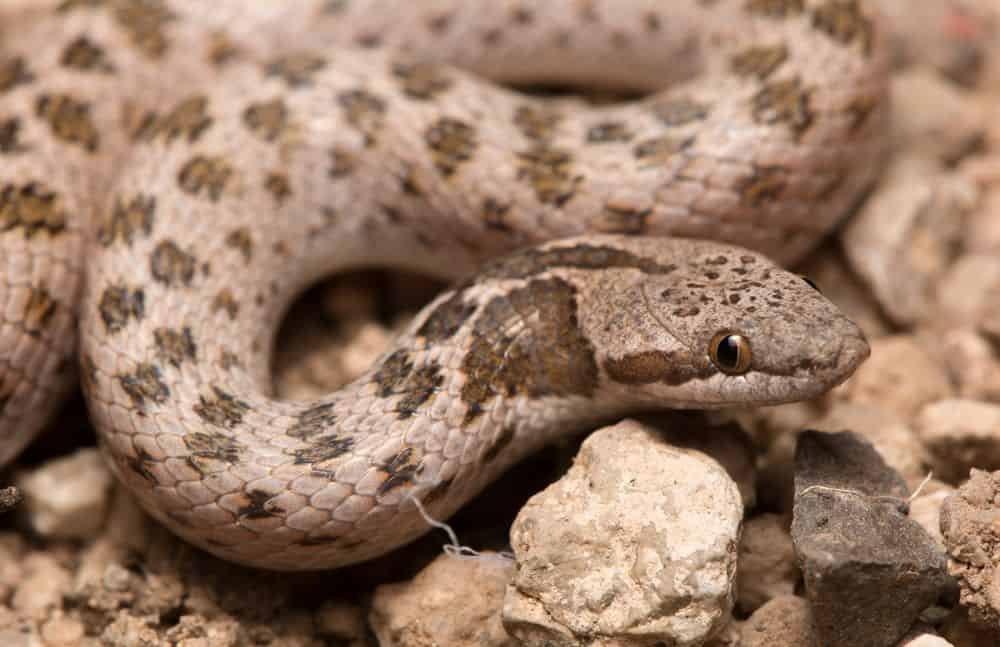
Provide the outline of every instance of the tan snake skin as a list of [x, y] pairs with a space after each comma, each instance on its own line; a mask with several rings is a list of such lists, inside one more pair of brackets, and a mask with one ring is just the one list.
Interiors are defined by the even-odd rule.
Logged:
[[[881, 33], [855, 0], [492, 0], [238, 2], [234, 0], [9, 0], [0, 4], [0, 460], [9, 460], [30, 438], [70, 382], [75, 357], [94, 423], [112, 468], [150, 513], [182, 537], [225, 559], [287, 570], [335, 567], [379, 555], [427, 531], [408, 496], [418, 497], [432, 515], [444, 519], [513, 462], [552, 438], [643, 407], [711, 407], [778, 403], [816, 396], [845, 379], [869, 352], [861, 332], [810, 286], [757, 253], [728, 245], [656, 236], [709, 238], [754, 249], [784, 264], [802, 258], [839, 220], [873, 180], [884, 150], [886, 65]], [[494, 262], [429, 305], [399, 342], [357, 381], [317, 402], [285, 402], [271, 396], [269, 357], [274, 332], [287, 305], [304, 287], [329, 272], [368, 265], [393, 265], [456, 278], [509, 251], [553, 239], [562, 239]], [[500, 88], [495, 82], [653, 92], [641, 100], [593, 105], [565, 96], [543, 99]], [[752, 352], [738, 375], [711, 354], [720, 333], [738, 335]]]

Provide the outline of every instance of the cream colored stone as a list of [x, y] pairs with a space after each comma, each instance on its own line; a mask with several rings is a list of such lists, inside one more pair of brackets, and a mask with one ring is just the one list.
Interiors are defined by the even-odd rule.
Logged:
[[381, 647], [434, 647], [440, 645], [463, 647], [514, 646], [515, 642], [507, 635], [501, 623], [500, 614], [505, 588], [513, 575], [514, 564], [494, 553], [487, 553], [483, 559], [468, 559], [442, 555], [424, 569], [410, 582], [382, 585], [375, 590], [369, 621]]
[[522, 509], [511, 529], [511, 541], [519, 566], [504, 603], [503, 618], [507, 631], [527, 645], [647, 645], [658, 641], [673, 645], [698, 645], [724, 628], [732, 605], [737, 546], [742, 518], [742, 505], [737, 487], [717, 463], [697, 451], [679, 449], [665, 443], [657, 432], [630, 419], [595, 432], [583, 443], [571, 469], [562, 479], [531, 499]]
[[96, 535], [105, 520], [109, 499], [112, 477], [98, 450], [94, 448], [83, 448], [69, 456], [50, 460], [39, 468], [19, 476], [16, 483], [25, 495], [22, 511], [33, 531], [46, 538], [59, 539], [88, 539]]

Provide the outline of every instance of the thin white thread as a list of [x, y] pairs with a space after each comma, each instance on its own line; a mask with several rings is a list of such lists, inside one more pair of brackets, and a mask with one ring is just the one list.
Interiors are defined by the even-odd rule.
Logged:
[[442, 549], [445, 554], [458, 559], [470, 559], [484, 561], [501, 561], [505, 566], [515, 561], [513, 553], [506, 551], [485, 554], [477, 551], [472, 548], [460, 544], [456, 534], [449, 525], [433, 518], [427, 513], [419, 499], [418, 500], [411, 490], [405, 497], [413, 502], [424, 521], [432, 527], [442, 530], [448, 535], [450, 542], [443, 545]]
[[933, 472], [929, 471], [923, 480], [909, 497], [905, 499], [884, 495], [868, 495], [860, 491], [821, 485], [814, 485], [806, 487], [801, 491], [800, 495], [804, 495], [811, 491], [823, 491], [834, 492], [866, 498], [878, 500], [888, 500], [900, 503], [904, 506], [904, 513], [908, 513], [909, 507], [922, 490], [932, 478]]

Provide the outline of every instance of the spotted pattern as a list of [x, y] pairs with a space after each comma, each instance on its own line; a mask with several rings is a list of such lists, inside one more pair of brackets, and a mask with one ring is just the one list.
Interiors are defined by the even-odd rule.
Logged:
[[[89, 411], [116, 472], [151, 514], [183, 537], [226, 559], [278, 569], [332, 567], [370, 558], [412, 539], [425, 528], [407, 499], [418, 497], [440, 519], [534, 446], [639, 401], [646, 407], [751, 405], [813, 397], [846, 377], [864, 354], [855, 330], [817, 293], [741, 244], [787, 263], [802, 258], [860, 197], [879, 169], [885, 144], [886, 47], [878, 25], [860, 0], [682, 0], [660, 7], [630, 0], [552, 0], [552, 7], [530, 2], [396, 2], [375, 13], [368, 3], [313, 0], [291, 3], [65, 0], [21, 20], [18, 8], [0, 8], [0, 268], [0, 359], [16, 358], [12, 371], [0, 360], [0, 462], [10, 459], [64, 390], [75, 347]], [[277, 402], [270, 393], [268, 353], [276, 323], [295, 292], [324, 272], [395, 262], [457, 279], [368, 371], [337, 392], [310, 402]], [[737, 384], [718, 372], [707, 356], [705, 335], [743, 326], [754, 348], [752, 370]], [[719, 237], [718, 245], [661, 236]], [[596, 90], [584, 100], [562, 91]]]

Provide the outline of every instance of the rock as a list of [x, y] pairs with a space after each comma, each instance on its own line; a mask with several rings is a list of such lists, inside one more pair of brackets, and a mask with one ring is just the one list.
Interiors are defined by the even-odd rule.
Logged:
[[12, 606], [21, 616], [40, 620], [46, 617], [51, 610], [61, 606], [64, 595], [69, 592], [71, 584], [71, 576], [68, 570], [59, 564], [53, 555], [39, 552], [30, 554], [23, 561], [24, 578], [21, 582], [11, 601]]
[[742, 627], [740, 647], [822, 647], [813, 627], [811, 614], [808, 602], [802, 598], [790, 595], [786, 595], [772, 599], [755, 611]]
[[1000, 258], [994, 251], [979, 253], [969, 253], [959, 258], [942, 277], [936, 290], [935, 318], [945, 323], [957, 326], [971, 326], [978, 327], [988, 322], [992, 313], [991, 307], [995, 305], [995, 298], [1000, 292]]
[[892, 135], [897, 146], [906, 148], [908, 154], [925, 156], [949, 165], [970, 152], [984, 138], [989, 114], [977, 96], [954, 85], [927, 67], [915, 67], [903, 71], [891, 80], [892, 95], [895, 100], [891, 123]]
[[971, 328], [959, 328], [943, 331], [936, 354], [947, 370], [950, 378], [957, 388], [957, 395], [964, 399], [994, 401], [1000, 402], [1000, 357], [988, 337]]
[[74, 647], [81, 644], [85, 633], [84, 625], [79, 620], [60, 614], [56, 614], [41, 626], [41, 635], [47, 646], [54, 647]]
[[756, 504], [756, 455], [752, 440], [739, 424], [727, 419], [715, 419], [703, 412], [670, 411], [635, 417], [640, 423], [650, 425], [658, 431], [664, 441], [675, 447], [699, 451], [708, 455], [723, 467], [739, 489], [744, 507], [751, 508]]
[[908, 483], [915, 481], [919, 483], [927, 474], [930, 463], [930, 457], [911, 427], [896, 412], [871, 404], [840, 401], [834, 403], [825, 416], [811, 423], [810, 428], [820, 431], [834, 432], [839, 431], [851, 431], [861, 435], [872, 444], [886, 463], [892, 468], [901, 474]]
[[505, 632], [500, 619], [505, 590], [513, 574], [514, 564], [494, 553], [485, 553], [483, 558], [475, 559], [459, 558], [443, 554], [426, 567], [410, 582], [380, 585], [375, 591], [369, 621], [381, 647], [430, 647], [438, 645], [480, 647], [516, 644]]
[[851, 266], [871, 288], [873, 294], [891, 320], [900, 325], [910, 325], [928, 318], [932, 311], [934, 288], [953, 260], [958, 243], [961, 239], [963, 219], [975, 206], [978, 193], [976, 185], [962, 176], [939, 176], [920, 160], [901, 158], [894, 163], [882, 178], [882, 187], [845, 226], [841, 235], [841, 242]]
[[987, 470], [1000, 469], [1000, 405], [964, 399], [945, 399], [926, 406], [917, 418], [916, 427], [921, 439], [934, 457], [934, 472], [946, 481], [957, 482], [967, 477], [970, 469], [976, 467]]
[[941, 637], [931, 633], [921, 633], [915, 636], [905, 638], [899, 643], [898, 647], [954, 647], [950, 642]]
[[996, 552], [1000, 541], [1000, 471], [991, 473], [983, 470], [973, 469], [968, 481], [946, 500], [942, 508], [940, 522], [949, 557], [948, 570], [959, 582], [961, 604], [967, 608], [970, 620], [995, 630], [1000, 629], [1000, 555]]
[[718, 463], [698, 452], [668, 446], [652, 428], [628, 420], [593, 433], [582, 445], [571, 469], [562, 479], [528, 501], [511, 527], [511, 541], [518, 563], [517, 574], [508, 589], [503, 612], [504, 627], [525, 645], [647, 645], [659, 642], [680, 646], [701, 644], [725, 627], [732, 604], [737, 550], [743, 509], [738, 489]]
[[23, 511], [31, 528], [42, 537], [53, 539], [91, 539], [97, 534], [105, 520], [112, 481], [112, 477], [96, 448], [85, 448], [78, 450], [70, 456], [54, 459], [18, 479], [18, 485], [23, 492], [25, 499]]
[[737, 575], [737, 607], [743, 615], [750, 613], [773, 598], [793, 594], [799, 575], [795, 560], [794, 549], [785, 519], [781, 515], [765, 513], [751, 518], [745, 522], [740, 545]]
[[334, 643], [346, 647], [365, 647], [367, 643], [367, 626], [362, 608], [356, 604], [343, 601], [333, 601], [329, 600], [324, 602], [316, 612], [314, 619], [316, 629], [319, 634], [333, 639]]
[[928, 351], [925, 343], [913, 335], [895, 335], [871, 340], [871, 355], [845, 384], [840, 393], [842, 399], [883, 408], [893, 412], [905, 420], [915, 415], [924, 404], [953, 396], [953, 388], [945, 369]]
[[932, 605], [949, 586], [944, 557], [930, 536], [902, 510], [908, 495], [905, 481], [884, 462], [872, 445], [857, 434], [807, 431], [800, 435], [796, 458], [795, 500], [792, 536], [817, 632], [824, 647], [892, 646], [902, 638], [924, 609]]

